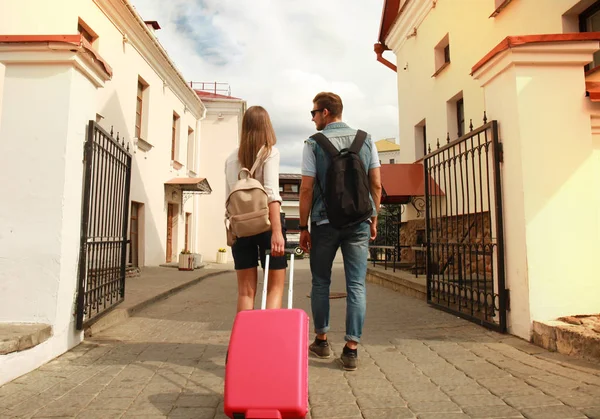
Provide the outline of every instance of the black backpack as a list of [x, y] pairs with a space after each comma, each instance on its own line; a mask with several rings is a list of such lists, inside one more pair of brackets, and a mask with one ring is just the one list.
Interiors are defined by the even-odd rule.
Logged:
[[337, 150], [325, 135], [319, 132], [311, 137], [320, 145], [330, 158], [330, 164], [326, 174], [325, 183], [325, 194], [318, 178], [316, 180], [324, 201], [329, 221], [334, 228], [341, 229], [358, 224], [370, 218], [373, 210], [370, 198], [370, 191], [368, 174], [358, 154], [363, 145], [367, 135], [364, 131], [358, 130], [354, 140], [349, 149]]

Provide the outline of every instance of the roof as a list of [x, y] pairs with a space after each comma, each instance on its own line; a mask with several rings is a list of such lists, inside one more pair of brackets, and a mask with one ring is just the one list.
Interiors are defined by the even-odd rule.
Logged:
[[182, 191], [187, 192], [205, 194], [210, 194], [212, 190], [206, 178], [192, 177], [187, 178], [173, 178], [164, 183], [167, 185], [171, 185], [180, 188]]
[[7, 43], [15, 44], [20, 43], [46, 43], [49, 47], [51, 43], [63, 43], [75, 46], [93, 57], [94, 61], [98, 63], [104, 70], [109, 77], [112, 77], [113, 72], [111, 66], [94, 50], [89, 42], [80, 34], [73, 35], [0, 35], [0, 44]]
[[210, 92], [208, 92], [200, 90], [194, 90], [198, 96], [202, 99], [222, 99], [239, 100], [243, 100], [241, 99], [236, 97], [225, 95], [218, 94]]
[[[400, 0], [385, 0], [384, 3], [381, 20], [378, 40], [381, 44], [385, 45], [385, 39], [389, 31], [396, 19], [399, 13], [400, 7]], [[406, 0], [404, 3], [406, 3], [411, 0]]]
[[494, 57], [504, 51], [512, 48], [529, 44], [542, 43], [562, 42], [581, 41], [600, 41], [600, 32], [586, 32], [584, 33], [548, 34], [515, 36], [509, 36], [505, 38], [495, 47], [489, 52], [478, 62], [472, 67], [471, 74], [473, 74], [482, 67]]
[[385, 139], [374, 142], [376, 143], [375, 144], [375, 145], [379, 153], [380, 152], [399, 151], [401, 147], [397, 144], [389, 141]]
[[[381, 180], [383, 188], [382, 201], [383, 204], [397, 204], [406, 203], [414, 196], [425, 196], [424, 168], [422, 164], [381, 164]], [[444, 193], [434, 180], [430, 177], [429, 181], [430, 189], [429, 193], [432, 195], [444, 195]]]

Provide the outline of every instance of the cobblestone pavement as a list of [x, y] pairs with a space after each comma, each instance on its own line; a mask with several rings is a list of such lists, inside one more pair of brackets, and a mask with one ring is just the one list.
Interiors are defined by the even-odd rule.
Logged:
[[[375, 285], [368, 285], [368, 312], [362, 344], [359, 348], [359, 371], [342, 372], [336, 359], [324, 360], [310, 359], [310, 418], [483, 418], [487, 417], [568, 418], [600, 417], [600, 365], [549, 353], [516, 338], [497, 334], [456, 317], [429, 307], [423, 302]], [[125, 322], [103, 332], [42, 367], [0, 388], [0, 418], [54, 417], [101, 418], [223, 418], [223, 392], [224, 360], [235, 309], [236, 288], [235, 273], [210, 278], [147, 308]], [[332, 331], [329, 336], [337, 357], [343, 345], [345, 299], [333, 299], [332, 303]], [[308, 262], [297, 261], [295, 305], [310, 312]], [[344, 291], [343, 272], [339, 263], [334, 270], [333, 291]]]

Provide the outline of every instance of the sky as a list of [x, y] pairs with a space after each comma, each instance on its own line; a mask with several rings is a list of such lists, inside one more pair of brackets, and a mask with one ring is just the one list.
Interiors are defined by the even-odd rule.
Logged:
[[[383, 4], [383, 0], [168, 0], [130, 0], [144, 20], [157, 20], [162, 29], [156, 32], [156, 36], [187, 81], [229, 83], [231, 95], [245, 100], [248, 106], [261, 105], [269, 112], [277, 137], [277, 146], [281, 153], [281, 173], [300, 173], [303, 141], [316, 131], [309, 112], [312, 108], [312, 100], [319, 91], [331, 91], [340, 95], [344, 105], [343, 120], [352, 127], [362, 129], [371, 134], [375, 141], [385, 138], [398, 138], [398, 117], [396, 73], [377, 61], [372, 47], [377, 41]], [[384, 56], [394, 63], [394, 56], [389, 51]]]

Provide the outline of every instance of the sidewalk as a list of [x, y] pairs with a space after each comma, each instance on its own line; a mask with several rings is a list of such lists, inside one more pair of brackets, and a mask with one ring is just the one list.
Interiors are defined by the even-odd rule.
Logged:
[[125, 287], [125, 300], [85, 329], [85, 336], [90, 337], [119, 323], [151, 304], [166, 298], [207, 278], [229, 272], [234, 272], [233, 261], [224, 264], [206, 263], [204, 267], [190, 271], [183, 271], [170, 267], [144, 267], [139, 277], [126, 278]]
[[[499, 334], [431, 307], [421, 300], [401, 295], [385, 287], [367, 283], [367, 312], [363, 338], [359, 347], [359, 369], [355, 372], [344, 372], [337, 361], [343, 346], [346, 299], [331, 299], [331, 329], [328, 335], [335, 355], [329, 359], [309, 358], [309, 419], [354, 418], [358, 419], [417, 418], [421, 419], [498, 418], [600, 418], [600, 364], [550, 352], [512, 336]], [[237, 283], [235, 272], [226, 272], [216, 276], [206, 277], [185, 289], [138, 311], [124, 321], [88, 339], [74, 349], [30, 373], [0, 387], [0, 418], [145, 418], [227, 419], [223, 413], [225, 357], [234, 316]], [[309, 293], [312, 282], [307, 259], [295, 262], [294, 306], [311, 313]], [[334, 263], [331, 292], [345, 291], [342, 263]]]

